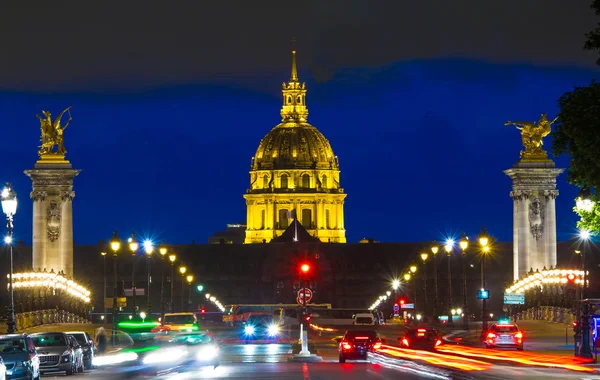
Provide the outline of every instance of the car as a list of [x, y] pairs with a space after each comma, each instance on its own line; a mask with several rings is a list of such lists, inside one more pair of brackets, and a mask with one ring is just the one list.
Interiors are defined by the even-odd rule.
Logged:
[[375, 318], [373, 314], [369, 313], [357, 313], [355, 316], [353, 324], [356, 325], [367, 325], [371, 326], [375, 325]]
[[339, 355], [339, 363], [344, 363], [348, 359], [352, 360], [355, 359], [367, 360], [368, 352], [373, 352], [381, 347], [382, 341], [375, 330], [348, 330], [340, 340], [338, 349]]
[[0, 380], [6, 380], [6, 367], [2, 358], [1, 356], [0, 358]]
[[82, 347], [73, 335], [67, 334], [68, 340], [69, 338], [69, 343], [72, 348], [74, 352], [75, 363], [76, 371], [80, 373], [84, 372], [83, 352], [83, 348]]
[[195, 314], [191, 312], [187, 313], [169, 313], [165, 314], [163, 320], [162, 318], [161, 324], [156, 330], [183, 331], [187, 332], [196, 331], [199, 329], [197, 318]]
[[484, 341], [486, 348], [515, 348], [520, 351], [524, 350], [523, 334], [516, 324], [507, 323], [509, 324], [493, 324], [487, 331]]
[[39, 368], [41, 373], [52, 372], [64, 372], [68, 375], [72, 375], [77, 371], [77, 367], [75, 351], [67, 334], [60, 332], [42, 332], [36, 333], [30, 335], [38, 354], [40, 363]]
[[442, 344], [442, 338], [435, 329], [426, 327], [417, 327], [415, 328], [407, 328], [403, 336], [397, 339], [400, 340], [402, 347], [419, 350], [434, 350], [438, 346]]
[[89, 333], [81, 331], [75, 331], [71, 332], [67, 332], [67, 334], [72, 335], [77, 341], [81, 345], [83, 352], [83, 361], [84, 369], [92, 369], [93, 367], [92, 363], [94, 358], [97, 354], [97, 349], [93, 340]]
[[5, 373], [7, 379], [17, 379], [38, 380], [40, 377], [40, 360], [33, 341], [27, 334], [10, 334], [6, 335], [0, 335], [0, 355], [2, 356]]
[[243, 339], [247, 342], [251, 340], [257, 340], [261, 339], [266, 340], [275, 340], [279, 339], [281, 326], [275, 322], [273, 314], [251, 314], [244, 324], [242, 333]]

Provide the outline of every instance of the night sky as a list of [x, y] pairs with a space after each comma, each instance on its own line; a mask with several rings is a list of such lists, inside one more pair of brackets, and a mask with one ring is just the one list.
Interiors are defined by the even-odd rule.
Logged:
[[[586, 34], [598, 22], [587, 1], [540, 0], [492, 2], [472, 1], [340, 1], [288, 2], [261, 1], [177, 2], [67, 2], [24, 2], [0, 8], [0, 108], [3, 152], [0, 181], [11, 181], [21, 200], [15, 222], [15, 237], [31, 244], [31, 182], [22, 172], [33, 167], [37, 157], [39, 122], [34, 115], [44, 109], [56, 114], [71, 104], [73, 120], [65, 134], [66, 155], [75, 168], [84, 170], [75, 180], [74, 229], [76, 244], [92, 244], [110, 237], [113, 230], [175, 243], [205, 243], [210, 235], [246, 218], [246, 207], [242, 196], [249, 184], [250, 161], [262, 137], [279, 122], [281, 82], [289, 80], [291, 38], [296, 37], [300, 80], [307, 82], [309, 119], [329, 140], [342, 166], [341, 183], [346, 192], [345, 221], [349, 243], [367, 236], [385, 242], [434, 240], [465, 231], [474, 238], [483, 225], [502, 242], [512, 240], [511, 180], [501, 172], [517, 162], [521, 145], [518, 130], [502, 125], [508, 120], [537, 120], [543, 111], [554, 117], [560, 95], [599, 76], [594, 54], [582, 50]], [[575, 231], [576, 216], [572, 211], [577, 189], [566, 183], [566, 173], [560, 176], [557, 203], [558, 240], [567, 240]], [[568, 159], [561, 156], [556, 166], [567, 167]]]

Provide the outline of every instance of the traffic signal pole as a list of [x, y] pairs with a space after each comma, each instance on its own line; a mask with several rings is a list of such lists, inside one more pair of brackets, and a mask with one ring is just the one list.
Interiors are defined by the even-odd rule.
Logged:
[[[306, 280], [305, 278], [302, 280], [303, 292], [302, 302], [303, 304], [302, 321], [300, 326], [301, 340], [301, 350], [299, 355], [310, 355], [310, 351], [308, 349], [308, 325], [306, 321], [307, 310], [306, 299]], [[307, 264], [302, 265], [302, 272], [306, 274], [309, 270], [305, 267]]]

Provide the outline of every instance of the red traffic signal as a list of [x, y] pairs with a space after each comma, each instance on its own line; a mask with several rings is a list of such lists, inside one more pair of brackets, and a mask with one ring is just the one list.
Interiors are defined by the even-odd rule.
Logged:
[[305, 274], [309, 272], [311, 268], [309, 264], [305, 263], [301, 265], [300, 269], [302, 273], [306, 273]]
[[405, 300], [404, 299], [400, 299], [399, 303], [401, 304], [399, 305], [404, 305], [405, 304]]
[[567, 275], [567, 278], [568, 282], [573, 283], [575, 279], [575, 275], [572, 273], [571, 273]]
[[304, 318], [305, 322], [310, 322], [311, 318], [311, 317], [310, 315], [306, 315]]
[[206, 309], [202, 308], [201, 311], [201, 313], [206, 313]]

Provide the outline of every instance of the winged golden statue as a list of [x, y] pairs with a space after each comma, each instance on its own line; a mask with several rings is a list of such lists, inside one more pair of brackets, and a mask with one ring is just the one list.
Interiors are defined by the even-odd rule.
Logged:
[[[60, 113], [53, 121], [51, 117], [51, 113], [43, 110], [42, 113], [45, 116], [36, 115], [40, 121], [41, 133], [41, 144], [39, 147], [38, 153], [40, 157], [49, 155], [58, 156], [64, 156], [66, 154], [66, 150], [64, 146], [64, 131], [68, 126], [72, 118], [70, 114], [70, 107], [68, 107]], [[69, 118], [64, 126], [61, 126], [61, 121], [65, 112], [69, 112]]]
[[528, 159], [543, 159], [547, 157], [546, 151], [542, 148], [543, 144], [543, 138], [549, 135], [551, 131], [551, 126], [557, 121], [558, 117], [550, 121], [547, 118], [547, 114], [541, 114], [540, 120], [536, 122], [523, 122], [519, 121], [517, 122], [509, 121], [505, 123], [505, 126], [514, 125], [517, 129], [521, 131], [522, 141], [525, 150], [521, 152], [521, 158]]

